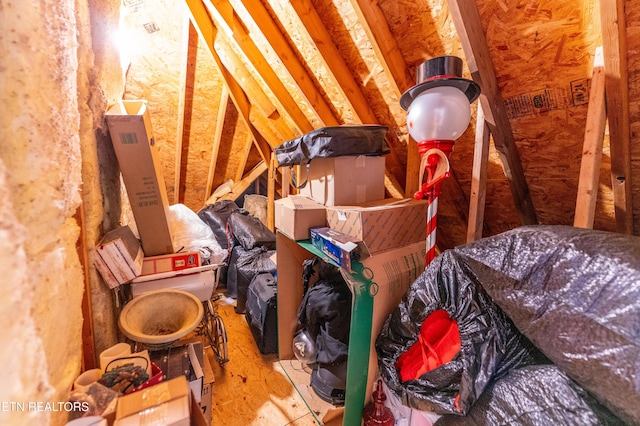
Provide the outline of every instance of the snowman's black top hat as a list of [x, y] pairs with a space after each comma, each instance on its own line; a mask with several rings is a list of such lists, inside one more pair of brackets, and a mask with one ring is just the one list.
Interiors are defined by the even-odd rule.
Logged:
[[427, 90], [435, 87], [446, 86], [451, 86], [460, 89], [467, 97], [470, 103], [477, 99], [480, 94], [480, 86], [471, 80], [462, 78], [462, 61], [459, 57], [453, 56], [440, 56], [425, 61], [417, 67], [416, 85], [407, 90], [401, 97], [400, 102], [403, 109], [407, 110], [412, 102], [418, 95]]

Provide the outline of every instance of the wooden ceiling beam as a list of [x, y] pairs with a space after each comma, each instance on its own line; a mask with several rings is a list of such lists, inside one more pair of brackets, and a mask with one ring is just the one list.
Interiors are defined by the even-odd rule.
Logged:
[[467, 230], [467, 243], [481, 239], [483, 234], [484, 213], [485, 205], [488, 161], [491, 135], [487, 124], [485, 121], [482, 106], [478, 105], [477, 111], [475, 140], [470, 197], [469, 206], [469, 214]]
[[219, 200], [232, 200], [234, 201], [248, 189], [255, 181], [259, 177], [268, 169], [267, 163], [264, 161], [260, 161], [257, 165], [253, 167], [251, 171], [244, 175], [242, 179], [234, 184], [230, 192], [221, 197]]
[[213, 138], [210, 161], [206, 185], [204, 203], [208, 200], [212, 193], [213, 187], [213, 182], [219, 151], [222, 141], [222, 137], [226, 112], [229, 100], [229, 95], [227, 87], [223, 86], [220, 99], [216, 121], [214, 137]]
[[306, 133], [313, 130], [313, 126], [302, 110], [283, 84], [276, 72], [272, 69], [261, 50], [250, 37], [246, 29], [229, 4], [223, 0], [203, 0], [209, 11], [216, 25], [229, 35], [239, 51], [243, 53], [247, 61], [269, 89], [292, 120], [299, 132]]
[[485, 120], [494, 138], [494, 145], [500, 156], [514, 201], [517, 213], [522, 224], [537, 224], [537, 218], [518, 152], [510, 123], [506, 112], [488, 47], [476, 3], [471, 1], [457, 0], [448, 0], [450, 13], [460, 39], [473, 80], [480, 85], [482, 92], [479, 99], [485, 115]]
[[175, 158], [174, 199], [174, 203], [184, 203], [183, 187], [185, 183], [188, 157], [188, 150], [193, 104], [193, 98], [195, 83], [195, 74], [197, 59], [198, 36], [196, 31], [191, 22], [187, 13], [185, 13], [184, 28], [184, 48], [179, 86], [178, 113], [177, 133], [176, 137]]
[[[361, 85], [357, 83], [353, 75], [313, 5], [309, 0], [301, 0], [290, 3], [301, 24], [301, 31], [305, 32], [319, 53], [325, 67], [337, 84], [336, 88], [340, 91], [343, 98], [350, 106], [360, 124], [380, 124], [380, 123], [362, 89]], [[387, 156], [386, 173], [387, 177], [385, 186], [391, 194], [404, 194], [403, 186], [399, 184], [398, 179], [405, 179], [405, 169], [399, 160], [394, 148], [399, 143], [388, 143], [392, 153]], [[388, 134], [387, 138], [398, 140], [392, 129]]]
[[390, 30], [384, 14], [380, 8], [377, 0], [351, 0], [351, 3], [363, 26], [376, 53], [377, 59], [384, 69], [393, 87], [399, 102], [401, 94], [413, 84], [410, 77], [407, 66], [394, 37]]
[[[226, 68], [214, 48], [218, 34], [217, 28], [215, 27], [207, 9], [201, 0], [185, 0], [188, 7], [191, 19], [202, 40], [204, 41], [214, 60], [224, 80], [230, 96], [240, 116], [253, 136], [254, 142], [263, 159], [270, 159], [271, 147], [267, 141], [270, 140], [277, 140], [277, 136], [266, 122], [267, 118], [262, 114], [259, 113], [255, 114], [252, 105], [247, 98], [245, 93], [240, 85], [231, 73]], [[262, 121], [254, 118], [261, 117]]]
[[603, 43], [607, 115], [609, 127], [611, 167], [611, 176], [614, 199], [615, 216], [618, 233], [633, 234], [632, 174], [630, 148], [629, 86], [625, 8], [626, 1], [622, 0], [600, 0], [600, 8]]
[[349, 104], [356, 117], [361, 122], [355, 124], [377, 124], [378, 120], [360, 85], [356, 81], [352, 73], [323, 23], [319, 15], [310, 0], [298, 0], [290, 3], [300, 22], [300, 30], [305, 32], [316, 48], [327, 70], [337, 84], [336, 89], [340, 91], [342, 96]]
[[246, 167], [251, 149], [253, 145], [253, 140], [252, 136], [249, 132], [240, 151], [239, 149], [237, 153], [240, 159], [240, 162], [236, 170], [235, 182], [241, 180], [243, 176], [245, 167]]
[[243, 16], [250, 16], [254, 23], [260, 30], [265, 38], [279, 58], [316, 114], [318, 119], [322, 122], [324, 126], [335, 126], [341, 124], [330, 105], [326, 102], [323, 94], [316, 88], [315, 77], [309, 74], [307, 70], [298, 58], [298, 56], [282, 33], [282, 32], [261, 0], [239, 0], [244, 8]]
[[276, 133], [265, 134], [270, 146], [276, 146], [280, 144], [282, 140], [287, 140], [292, 138], [296, 135], [288, 123], [284, 119], [263, 90], [231, 48], [229, 44], [229, 40], [223, 35], [219, 34], [214, 47], [220, 61], [229, 73], [232, 78], [240, 83], [242, 92], [246, 95], [247, 102], [250, 102], [251, 108], [251, 113], [248, 118], [264, 123]]
[[605, 80], [604, 60], [602, 48], [597, 48], [592, 76], [584, 139], [574, 219], [574, 227], [593, 229], [598, 191], [599, 180], [606, 121]]

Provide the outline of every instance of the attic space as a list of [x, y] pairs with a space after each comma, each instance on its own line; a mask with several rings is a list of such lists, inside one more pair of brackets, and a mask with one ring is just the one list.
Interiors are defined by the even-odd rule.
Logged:
[[[120, 322], [122, 311], [133, 303], [132, 281], [148, 282], [141, 265], [159, 267], [150, 257], [199, 252], [197, 268], [210, 292], [187, 314], [207, 317], [213, 296], [230, 336], [246, 336], [228, 341], [231, 352], [226, 369], [208, 345], [203, 352], [213, 363], [213, 409], [229, 418], [244, 413], [238, 424], [263, 424], [280, 405], [302, 410], [300, 424], [359, 424], [365, 405], [374, 400], [375, 380], [398, 339], [434, 338], [434, 333], [421, 334], [420, 323], [437, 324], [448, 339], [459, 324], [464, 348], [464, 319], [449, 317], [464, 304], [443, 306], [432, 319], [414, 318], [416, 328], [384, 327], [404, 308], [418, 312], [407, 300], [421, 286], [452, 284], [429, 267], [470, 272], [512, 321], [508, 327], [539, 350], [604, 406], [630, 424], [640, 423], [640, 412], [589, 383], [591, 377], [551, 356], [536, 328], [517, 321], [528, 316], [496, 287], [511, 272], [515, 257], [557, 244], [558, 266], [563, 238], [585, 243], [578, 252], [592, 256], [562, 269], [580, 272], [610, 271], [610, 277], [627, 276], [623, 293], [631, 301], [619, 310], [634, 310], [640, 228], [640, 0], [418, 0], [45, 0], [0, 2], [0, 249], [0, 362], [0, 425], [65, 425], [69, 419], [68, 398], [80, 374], [100, 367], [101, 354], [122, 342], [135, 342]], [[308, 410], [311, 389], [295, 387], [299, 376], [282, 366], [300, 357], [292, 352], [299, 335], [297, 312], [307, 286], [302, 285], [303, 266], [316, 254], [310, 227], [336, 233], [344, 217], [360, 224], [368, 214], [388, 217], [394, 228], [370, 228], [385, 236], [380, 244], [365, 233], [349, 236], [356, 249], [332, 263], [351, 291], [335, 297], [351, 297], [349, 340], [347, 396]], [[469, 121], [454, 139], [415, 140], [406, 106], [438, 82], [460, 90]], [[248, 283], [237, 294], [227, 274], [247, 264], [254, 272], [271, 261], [273, 309], [277, 298], [277, 339], [255, 342], [245, 312], [238, 312]], [[278, 148], [323, 129], [383, 129], [377, 140], [382, 151], [316, 157], [284, 166]], [[229, 377], [245, 377], [244, 366], [255, 363], [265, 384], [261, 398], [242, 393], [243, 400], [272, 401], [270, 415], [241, 404]], [[255, 241], [246, 248], [226, 221], [217, 229], [211, 220], [220, 206], [234, 206], [264, 233], [248, 232]], [[337, 202], [316, 194], [313, 184], [342, 174], [331, 191], [354, 192]], [[567, 279], [571, 292], [599, 306], [591, 297], [606, 290]], [[386, 390], [420, 406], [393, 375], [381, 373]], [[480, 396], [458, 396], [453, 407], [438, 407], [438, 417], [469, 409]], [[397, 261], [396, 278], [380, 279], [381, 270], [396, 257], [419, 259], [410, 265]], [[194, 322], [183, 338], [207, 338], [207, 322]], [[540, 235], [546, 236], [531, 252], [502, 253], [509, 244], [534, 244]], [[257, 259], [232, 257], [233, 244], [248, 251], [266, 246]], [[140, 151], [119, 151], [133, 137], [146, 142]], [[115, 264], [105, 260], [104, 247], [111, 242]], [[640, 348], [637, 323], [629, 347]], [[442, 64], [444, 71], [433, 74], [426, 64]], [[322, 225], [302, 223], [315, 213]], [[185, 279], [173, 264], [170, 278]], [[215, 240], [214, 250], [195, 243]], [[141, 213], [142, 205], [153, 208], [154, 216]], [[447, 353], [456, 364], [462, 352]], [[435, 406], [410, 408], [429, 413]], [[532, 375], [561, 374], [544, 369]], [[275, 377], [270, 362], [283, 370]], [[494, 385], [474, 383], [476, 390]], [[134, 178], [146, 186], [135, 189]], [[136, 130], [124, 127], [135, 120]]]

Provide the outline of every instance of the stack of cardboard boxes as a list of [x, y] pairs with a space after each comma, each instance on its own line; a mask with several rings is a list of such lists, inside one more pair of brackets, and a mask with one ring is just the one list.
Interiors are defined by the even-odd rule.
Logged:
[[147, 103], [143, 100], [120, 101], [107, 110], [106, 117], [114, 150], [116, 154], [140, 238], [139, 242], [127, 225], [107, 233], [97, 247], [96, 267], [109, 287], [114, 288], [126, 283], [131, 283], [131, 290], [134, 297], [152, 290], [174, 288], [190, 292], [203, 301], [211, 297], [216, 281], [212, 266], [201, 266], [200, 254], [196, 252], [174, 253], [169, 217], [170, 213], [166, 189], [160, 167], [159, 156], [154, 140]]
[[[279, 231], [277, 235], [278, 294], [278, 324], [279, 354], [283, 368], [295, 363], [292, 347], [298, 309], [303, 296], [302, 273], [302, 262], [314, 256], [309, 247], [314, 247], [326, 258], [341, 266], [345, 278], [354, 293], [354, 307], [359, 306], [362, 286], [351, 272], [347, 259], [358, 260], [370, 279], [369, 290], [373, 299], [369, 347], [348, 349], [360, 352], [369, 352], [368, 365], [362, 366], [367, 377], [367, 395], [370, 395], [377, 372], [377, 361], [374, 345], [385, 319], [397, 305], [409, 286], [424, 271], [425, 263], [427, 201], [408, 199], [384, 199], [384, 157], [357, 156], [315, 159], [309, 164], [307, 185], [298, 194], [275, 201], [275, 224]], [[319, 415], [320, 422], [342, 409], [315, 404], [319, 398], [309, 398], [308, 402]], [[308, 388], [309, 376], [288, 370], [295, 386], [303, 390]], [[339, 255], [335, 258], [330, 255], [337, 247]], [[340, 244], [340, 239], [350, 242], [346, 247]], [[345, 408], [351, 403], [347, 397]], [[363, 407], [355, 407], [356, 412]]]

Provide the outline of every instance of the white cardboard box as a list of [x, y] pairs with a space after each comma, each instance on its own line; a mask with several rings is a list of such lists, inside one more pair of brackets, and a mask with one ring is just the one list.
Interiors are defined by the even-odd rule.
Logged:
[[384, 177], [385, 173], [385, 158], [381, 156], [344, 156], [328, 158], [316, 158], [309, 163], [308, 172], [305, 177], [305, 166], [301, 167], [299, 183], [303, 182], [306, 176], [307, 181], [306, 185], [300, 189], [300, 194], [305, 195], [326, 206], [357, 204], [383, 199], [385, 195]]
[[96, 247], [97, 255], [95, 261], [96, 268], [102, 276], [105, 282], [110, 288], [114, 288], [122, 284], [127, 283], [141, 274], [144, 254], [139, 242], [131, 230], [128, 226], [123, 226], [109, 232], [104, 236]]
[[168, 219], [169, 215], [169, 205], [158, 152], [154, 141], [150, 118], [146, 101], [142, 100], [120, 101], [107, 110], [106, 117], [114, 150], [116, 154], [144, 252], [146, 256], [152, 256], [171, 253], [174, 251]]

